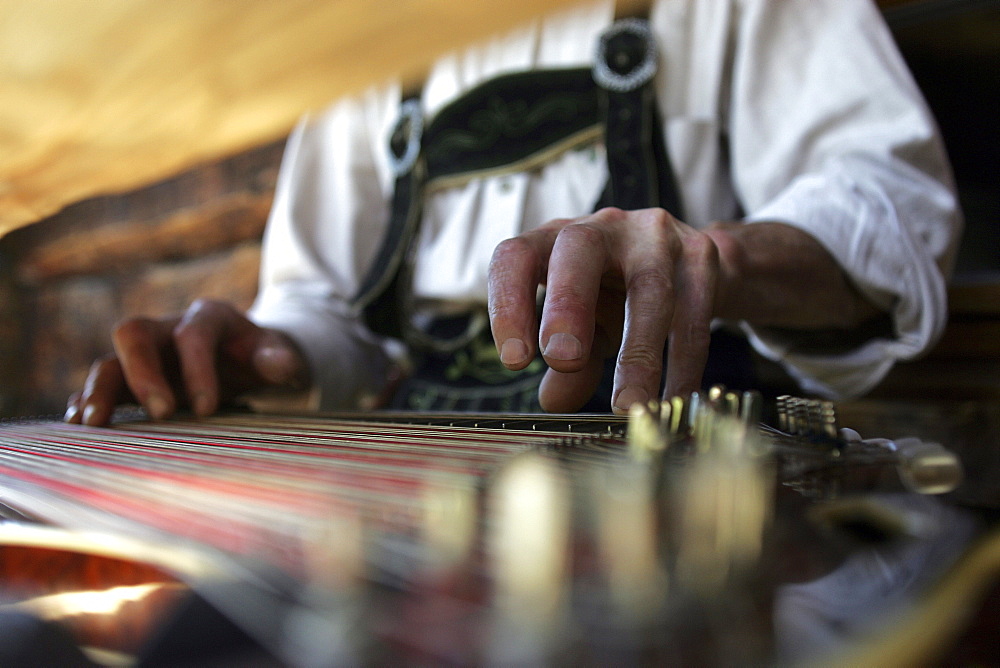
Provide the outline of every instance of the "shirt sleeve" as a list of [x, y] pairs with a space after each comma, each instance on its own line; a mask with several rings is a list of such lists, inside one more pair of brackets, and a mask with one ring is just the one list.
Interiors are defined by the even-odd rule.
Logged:
[[954, 259], [961, 221], [948, 163], [933, 120], [878, 11], [868, 0], [810, 0], [775, 2], [745, 1], [735, 37], [729, 132], [734, 184], [749, 221], [780, 221], [801, 229], [816, 238], [838, 261], [856, 288], [892, 316], [893, 336], [870, 339], [851, 351], [827, 354], [804, 350], [790, 339], [746, 326], [752, 344], [765, 356], [782, 362], [807, 391], [833, 398], [862, 394], [879, 382], [897, 360], [914, 359], [938, 339], [947, 319], [946, 278]]
[[308, 358], [320, 409], [351, 409], [382, 390], [393, 353], [392, 344], [370, 333], [349, 306], [360, 279], [377, 250], [387, 223], [392, 180], [386, 152], [388, 133], [398, 111], [399, 88], [389, 87], [340, 101], [321, 115], [303, 120], [288, 139], [263, 244], [258, 295], [248, 314], [256, 323], [284, 331], [295, 340]]

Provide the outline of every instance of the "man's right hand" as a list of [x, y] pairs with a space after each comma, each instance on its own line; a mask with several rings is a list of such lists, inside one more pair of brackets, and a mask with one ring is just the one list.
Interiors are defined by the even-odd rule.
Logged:
[[169, 417], [181, 406], [187, 406], [198, 416], [210, 415], [224, 402], [249, 392], [271, 389], [301, 390], [309, 385], [309, 371], [305, 358], [294, 342], [282, 332], [257, 326], [231, 305], [223, 302], [200, 300], [193, 303], [182, 315], [158, 319], [130, 318], [118, 324], [113, 333], [114, 353], [94, 361], [83, 389], [69, 398], [65, 421], [96, 426], [108, 423], [117, 404], [133, 402], [140, 403], [154, 420]]

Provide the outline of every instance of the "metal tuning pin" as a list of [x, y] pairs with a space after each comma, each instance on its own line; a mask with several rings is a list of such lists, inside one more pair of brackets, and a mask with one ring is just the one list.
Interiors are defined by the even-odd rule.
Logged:
[[682, 397], [676, 396], [670, 399], [671, 406], [670, 427], [670, 434], [673, 439], [678, 439], [681, 435], [681, 431], [684, 425], [684, 415], [686, 408], [686, 403]]
[[595, 512], [597, 545], [606, 576], [609, 602], [612, 608], [614, 623], [625, 628], [641, 629], [661, 611], [666, 601], [668, 586], [667, 574], [661, 562], [654, 483], [645, 466], [625, 461], [616, 466], [594, 468], [590, 479]]
[[430, 567], [443, 572], [447, 572], [470, 558], [476, 540], [478, 503], [475, 480], [468, 476], [456, 474], [430, 477], [423, 488], [421, 522], [423, 542], [427, 555], [425, 562]]
[[673, 404], [668, 400], [661, 400], [659, 408], [659, 426], [660, 432], [669, 438], [671, 433], [671, 428], [673, 413]]
[[568, 559], [571, 527], [570, 484], [557, 462], [538, 453], [532, 452], [517, 456], [500, 471], [492, 489], [492, 520], [489, 524], [488, 551], [494, 583], [494, 621], [489, 647], [489, 663], [500, 665], [549, 665], [560, 646], [567, 616], [569, 569]]
[[944, 494], [955, 490], [961, 483], [964, 477], [964, 469], [958, 456], [938, 443], [928, 442], [915, 438], [902, 438], [894, 441], [899, 463], [897, 467], [901, 480], [909, 490], [922, 494]]
[[697, 438], [697, 418], [699, 414], [704, 400], [700, 392], [692, 392], [685, 403], [685, 409], [682, 421], [682, 429], [684, 434]]
[[894, 462], [901, 482], [911, 492], [928, 495], [944, 494], [954, 491], [964, 480], [964, 468], [960, 459], [956, 454], [938, 443], [925, 441], [915, 437], [905, 437], [892, 440], [883, 438], [865, 439], [852, 439], [847, 442], [849, 447], [872, 451], [881, 451], [889, 455]]
[[627, 440], [629, 452], [634, 460], [643, 463], [649, 463], [653, 458], [666, 449], [669, 435], [661, 431], [661, 422], [659, 414], [661, 410], [659, 402], [651, 402], [647, 405], [639, 403], [634, 404], [630, 407]]
[[787, 395], [781, 395], [776, 398], [776, 405], [778, 428], [781, 432], [790, 433], [788, 401], [791, 398]]
[[723, 412], [728, 415], [735, 416], [740, 416], [740, 405], [741, 399], [739, 393], [732, 391], [728, 391], [723, 395], [722, 404]]
[[754, 428], [763, 420], [763, 399], [761, 394], [757, 391], [746, 391], [742, 394], [739, 413], [741, 421], [749, 428]]
[[834, 440], [839, 440], [840, 434], [835, 406], [832, 401], [824, 401], [819, 403], [821, 404], [820, 419], [821, 423], [820, 427], [824, 437]]
[[707, 396], [708, 404], [716, 408], [717, 409], [724, 399], [726, 389], [724, 385], [713, 385], [708, 391]]
[[335, 505], [327, 518], [311, 527], [304, 549], [307, 585], [298, 595], [298, 605], [290, 613], [285, 622], [285, 632], [279, 652], [294, 665], [320, 666], [325, 665], [364, 665], [369, 657], [371, 634], [365, 623], [368, 613], [365, 588], [369, 585], [366, 546], [370, 541], [361, 510], [353, 506]]
[[838, 424], [835, 404], [829, 400], [809, 399], [782, 395], [777, 398], [778, 427], [780, 431], [793, 436], [800, 436], [812, 441], [832, 444], [841, 447], [844, 443]]
[[800, 397], [791, 397], [789, 400], [789, 420], [790, 432], [795, 435], [804, 436], [808, 435], [809, 430], [808, 425], [808, 413], [807, 400]]
[[744, 423], [738, 415], [719, 413], [709, 405], [701, 408], [698, 420], [695, 455], [684, 469], [678, 484], [674, 486], [671, 504], [677, 513], [676, 522], [678, 534], [674, 574], [679, 585], [699, 596], [714, 597], [735, 578], [747, 573], [759, 558], [764, 532], [772, 513], [773, 472], [770, 461], [758, 443], [758, 431]]
[[[763, 397], [756, 391], [737, 392], [727, 390], [722, 384], [711, 387], [706, 393], [693, 392], [687, 397], [676, 396], [660, 402], [658, 407], [651, 405], [642, 409], [658, 419], [660, 432], [665, 438], [665, 444], [690, 437], [698, 441], [700, 429], [711, 429], [710, 423], [715, 416], [725, 415], [736, 418], [750, 429], [761, 423], [763, 412]], [[784, 396], [779, 398], [779, 417], [787, 422], [790, 410], [801, 410], [792, 406], [795, 399]], [[639, 408], [630, 422], [647, 419], [639, 417]], [[796, 422], [804, 422], [800, 416]]]

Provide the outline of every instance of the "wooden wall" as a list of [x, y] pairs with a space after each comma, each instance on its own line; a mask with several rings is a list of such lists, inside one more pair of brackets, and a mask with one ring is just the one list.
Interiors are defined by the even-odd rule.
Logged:
[[91, 360], [111, 350], [110, 333], [114, 324], [125, 315], [159, 315], [182, 310], [194, 297], [226, 298], [245, 309], [256, 295], [260, 240], [272, 198], [283, 142], [276, 142], [222, 161], [197, 167], [166, 181], [136, 191], [80, 202], [49, 218], [0, 238], [0, 416], [61, 413], [69, 393], [81, 387]]

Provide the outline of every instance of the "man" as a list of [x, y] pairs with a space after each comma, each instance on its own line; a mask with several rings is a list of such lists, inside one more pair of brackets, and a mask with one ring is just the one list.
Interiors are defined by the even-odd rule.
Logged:
[[[479, 135], [447, 135], [452, 147], [494, 139], [493, 152], [504, 151], [535, 135], [517, 130], [536, 113], [506, 93], [493, 97], [491, 83], [512, 73], [590, 67], [600, 36], [614, 20], [609, 3], [582, 7], [443, 60], [430, 73], [410, 126], [399, 125], [401, 91], [394, 85], [350, 99], [300, 126], [289, 143], [265, 242], [260, 295], [247, 317], [224, 304], [199, 302], [177, 318], [127, 321], [114, 331], [115, 355], [96, 362], [83, 390], [70, 399], [67, 420], [102, 425], [118, 402], [136, 400], [158, 419], [185, 405], [204, 416], [232, 397], [263, 390], [309, 391], [323, 408], [372, 406], [393, 395], [402, 407], [493, 408], [468, 379], [498, 381], [490, 401], [525, 391], [503, 372], [529, 369], [541, 409], [578, 411], [596, 394], [607, 357], [615, 362], [604, 407], [624, 412], [632, 402], [698, 389], [715, 327], [741, 328], [759, 354], [779, 362], [806, 392], [836, 397], [866, 392], [898, 361], [918, 355], [933, 343], [946, 320], [944, 278], [952, 263], [960, 222], [948, 168], [934, 125], [876, 10], [867, 0], [662, 0], [649, 11], [648, 24], [658, 49], [648, 86], [657, 108], [645, 146], [666, 154], [678, 196], [654, 206], [600, 207], [616, 176], [610, 130], [589, 138], [586, 132], [509, 165], [421, 181], [416, 195], [399, 204], [416, 168], [406, 163], [406, 131], [394, 155], [385, 150], [390, 133], [430, 122], [426, 135], [449, 131], [432, 125], [474, 96], [463, 117]], [[498, 364], [485, 363], [477, 315], [486, 303]], [[419, 228], [397, 248], [391, 245], [393, 223], [416, 210]], [[372, 323], [372, 306], [395, 323], [385, 331]], [[627, 144], [617, 155], [627, 160], [644, 150]], [[402, 390], [393, 382], [404, 368]]]

